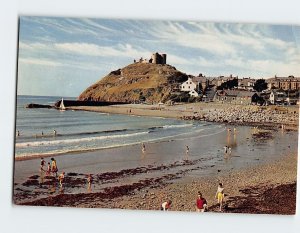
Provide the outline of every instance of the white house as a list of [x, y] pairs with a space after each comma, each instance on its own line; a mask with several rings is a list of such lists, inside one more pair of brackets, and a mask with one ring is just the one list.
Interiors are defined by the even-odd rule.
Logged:
[[277, 92], [273, 90], [270, 92], [270, 96], [269, 99], [271, 104], [281, 103], [285, 103], [284, 102], [286, 99], [286, 94], [283, 92]]
[[180, 90], [183, 91], [189, 92], [195, 90], [197, 87], [197, 83], [194, 82], [192, 78], [189, 77], [187, 81], [186, 81], [180, 85]]

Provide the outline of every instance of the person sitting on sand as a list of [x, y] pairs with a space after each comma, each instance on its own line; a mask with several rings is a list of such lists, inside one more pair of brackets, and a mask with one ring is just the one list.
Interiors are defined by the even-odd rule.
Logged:
[[56, 160], [53, 158], [51, 158], [51, 162], [52, 160], [51, 165], [51, 171], [53, 174], [54, 172], [57, 178], [57, 174], [58, 170]]
[[161, 208], [162, 211], [168, 211], [170, 209], [172, 202], [173, 201], [169, 200], [167, 201], [162, 203]]
[[219, 207], [219, 211], [222, 211], [222, 208], [224, 200], [225, 194], [224, 196], [224, 191], [223, 184], [221, 183], [219, 183], [215, 197], [218, 201]]
[[58, 178], [60, 186], [60, 188], [63, 188], [63, 183], [65, 176], [65, 172], [62, 172], [59, 176]]
[[198, 192], [198, 196], [196, 202], [196, 211], [199, 212], [205, 212], [207, 209], [207, 203], [206, 199], [202, 197], [202, 193], [200, 192]]

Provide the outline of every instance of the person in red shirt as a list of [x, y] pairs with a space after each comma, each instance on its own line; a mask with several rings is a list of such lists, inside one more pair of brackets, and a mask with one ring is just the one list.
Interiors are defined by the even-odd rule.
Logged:
[[199, 212], [205, 212], [207, 209], [207, 203], [206, 199], [202, 197], [202, 193], [200, 192], [198, 192], [198, 196], [196, 202], [196, 211]]
[[161, 208], [162, 211], [168, 211], [170, 209], [172, 202], [173, 201], [169, 200], [167, 201], [162, 203]]

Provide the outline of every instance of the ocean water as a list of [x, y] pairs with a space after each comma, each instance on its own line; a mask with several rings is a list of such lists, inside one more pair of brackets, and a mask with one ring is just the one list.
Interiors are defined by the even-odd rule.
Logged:
[[[47, 155], [55, 155], [73, 152], [80, 152], [131, 145], [168, 140], [179, 140], [195, 136], [206, 131], [209, 135], [220, 132], [220, 127], [207, 123], [182, 121], [174, 119], [170, 119], [147, 117], [142, 117], [81, 111], [59, 111], [55, 109], [29, 109], [25, 108], [26, 104], [32, 103], [45, 104], [53, 104], [62, 97], [25, 96], [17, 96], [16, 126], [16, 131], [19, 131], [19, 137], [16, 133], [15, 157], [33, 157]], [[76, 99], [74, 98], [64, 97], [64, 99]], [[54, 129], [56, 132], [56, 137], [54, 134]]]

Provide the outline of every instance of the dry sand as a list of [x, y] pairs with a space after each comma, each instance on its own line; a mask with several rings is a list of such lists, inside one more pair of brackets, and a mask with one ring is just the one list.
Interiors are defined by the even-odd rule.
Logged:
[[84, 203], [78, 207], [92, 207], [115, 208], [153, 210], [159, 210], [162, 202], [169, 199], [173, 201], [171, 210], [178, 211], [195, 211], [195, 204], [198, 190], [202, 192], [203, 196], [207, 199], [210, 212], [218, 212], [215, 196], [218, 183], [222, 182], [225, 188], [226, 202], [228, 207], [224, 212], [258, 213], [275, 214], [294, 214], [296, 207], [296, 199], [297, 155], [288, 155], [271, 164], [266, 164], [241, 170], [226, 174], [207, 178], [208, 177], [166, 185], [157, 189], [152, 190], [143, 190], [131, 196], [124, 196], [107, 202]]

